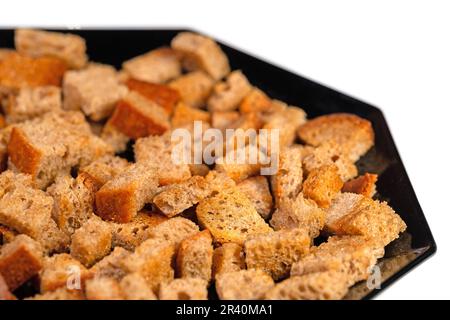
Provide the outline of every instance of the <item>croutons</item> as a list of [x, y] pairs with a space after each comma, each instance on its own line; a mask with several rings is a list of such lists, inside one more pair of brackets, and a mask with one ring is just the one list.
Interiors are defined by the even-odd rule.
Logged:
[[198, 233], [199, 227], [193, 222], [185, 218], [181, 217], [175, 217], [158, 224], [150, 230], [149, 235], [149, 239], [154, 239], [174, 244], [177, 249], [183, 240]]
[[126, 300], [157, 300], [156, 296], [151, 289], [147, 285], [144, 278], [140, 274], [136, 273], [132, 273], [127, 275], [121, 280], [119, 284], [122, 294]]
[[166, 85], [159, 84], [146, 82], [133, 79], [127, 79], [126, 84], [129, 89], [138, 93], [162, 107], [170, 115], [180, 98], [179, 92], [175, 90]]
[[233, 123], [238, 120], [240, 116], [239, 112], [235, 111], [215, 111], [211, 113], [211, 124], [213, 128], [216, 128], [221, 130], [225, 130], [225, 129], [230, 127], [232, 123]]
[[273, 204], [272, 196], [269, 189], [269, 185], [267, 179], [263, 176], [255, 176], [247, 179], [241, 182], [237, 185], [238, 189], [252, 202], [256, 210], [260, 215], [263, 219], [267, 219], [271, 212]]
[[110, 253], [112, 238], [111, 228], [107, 223], [96, 217], [97, 218], [92, 218], [85, 223], [82, 227], [75, 231], [72, 237], [72, 242], [70, 248], [71, 255], [87, 267], [94, 265], [98, 261]]
[[183, 102], [192, 107], [198, 108], [204, 106], [214, 84], [212, 79], [208, 75], [203, 72], [199, 71], [195, 71], [182, 76], [170, 82], [169, 85], [172, 89], [174, 89], [178, 91]]
[[234, 243], [225, 243], [219, 247], [214, 250], [213, 259], [213, 278], [215, 279], [219, 274], [224, 273], [238, 271], [246, 268], [245, 263], [243, 248], [239, 245]]
[[210, 122], [210, 114], [206, 111], [191, 107], [184, 103], [180, 101], [175, 108], [173, 116], [171, 120], [172, 122], [172, 127], [175, 128], [184, 127], [182, 126], [190, 124], [196, 121], [202, 121], [208, 123]]
[[270, 300], [338, 300], [344, 297], [348, 290], [345, 277], [342, 274], [333, 272], [319, 272], [321, 273], [316, 273], [292, 277], [279, 283], [265, 294], [265, 299]]
[[95, 195], [96, 213], [105, 220], [122, 223], [129, 222], [145, 204], [150, 202], [157, 191], [158, 185], [158, 177], [154, 168], [138, 163], [131, 166], [113, 179], [107, 182]]
[[0, 273], [0, 301], [12, 300], [16, 300], [16, 298], [10, 291], [2, 275]]
[[128, 272], [123, 264], [124, 261], [129, 258], [131, 252], [121, 247], [115, 247], [111, 253], [102, 259], [93, 266], [90, 270], [94, 276], [99, 277], [104, 277], [113, 278], [117, 280], [122, 280]]
[[107, 123], [109, 124], [122, 133], [132, 139], [137, 139], [141, 137], [145, 137], [151, 135], [161, 135], [170, 128], [170, 125], [167, 114], [163, 108], [157, 104], [149, 100], [135, 92], [131, 91], [121, 100], [117, 104], [113, 114]]
[[384, 202], [376, 201], [361, 195], [350, 193], [342, 193], [335, 199], [330, 207], [327, 211], [327, 215], [325, 229], [329, 234], [344, 235], [363, 235], [378, 240], [380, 244], [384, 246], [397, 239], [400, 233], [406, 230], [406, 225], [399, 215], [390, 207]]
[[207, 300], [208, 296], [207, 286], [207, 282], [203, 279], [197, 278], [183, 278], [181, 279], [176, 279], [168, 283], [162, 283], [159, 290], [159, 300]]
[[251, 86], [247, 79], [241, 71], [237, 70], [232, 72], [227, 76], [226, 81], [217, 83], [214, 87], [211, 95], [208, 100], [208, 110], [214, 112], [222, 112], [231, 111], [237, 109], [238, 105], [251, 90]]
[[87, 300], [121, 300], [124, 298], [121, 291], [120, 286], [117, 280], [113, 278], [101, 277], [95, 277], [87, 281], [86, 282], [86, 287], [85, 291]]
[[254, 87], [250, 90], [247, 93], [243, 98], [243, 99], [239, 106], [240, 113], [259, 112], [266, 112], [270, 111], [272, 104], [271, 100], [264, 92], [259, 89]]
[[243, 244], [247, 237], [254, 234], [260, 234], [272, 232], [272, 230], [265, 222], [257, 212], [248, 198], [239, 191], [235, 189], [229, 189], [205, 199], [199, 203], [196, 210], [199, 223], [210, 231], [213, 236], [215, 241], [219, 243], [234, 242], [239, 244]]
[[247, 268], [252, 269], [260, 269], [271, 275], [274, 280], [278, 280], [289, 276], [290, 269], [292, 265], [309, 252], [311, 240], [307, 230], [299, 228], [276, 231], [269, 234], [254, 236], [249, 239], [244, 243], [245, 259]]
[[250, 270], [245, 270], [223, 273], [216, 277], [216, 288], [218, 295], [221, 300], [259, 300], [264, 298], [265, 293], [274, 287], [274, 282], [272, 278], [262, 270], [248, 269]]
[[163, 83], [177, 77], [181, 74], [181, 65], [175, 52], [169, 48], [158, 48], [147, 53], [136, 57], [123, 63], [123, 70], [130, 76], [135, 79], [152, 83]]
[[85, 300], [86, 298], [83, 291], [81, 290], [69, 290], [66, 288], [58, 288], [58, 289], [41, 294], [37, 294], [30, 298], [26, 298], [25, 300], [65, 300], [63, 301], [72, 300]]
[[200, 278], [208, 282], [211, 280], [213, 256], [212, 236], [208, 230], [204, 230], [197, 234], [183, 240], [180, 245], [176, 260], [176, 271], [179, 277], [184, 278]]
[[343, 183], [338, 173], [338, 168], [334, 165], [326, 165], [313, 170], [309, 174], [307, 178], [303, 183], [303, 193], [305, 197], [313, 200], [322, 208], [327, 208], [335, 197], [342, 187]]
[[379, 176], [375, 174], [365, 173], [365, 174], [354, 179], [348, 181], [344, 184], [342, 188], [342, 192], [348, 192], [355, 193], [363, 195], [367, 197], [373, 197], [376, 191], [376, 182]]
[[219, 80], [225, 76], [230, 72], [230, 68], [227, 57], [215, 41], [205, 36], [189, 32], [181, 32], [171, 41], [171, 47], [182, 54], [184, 59], [184, 66], [190, 71], [199, 69], [203, 70], [211, 76], [214, 80]]
[[1, 248], [0, 255], [0, 274], [2, 275], [9, 290], [13, 291], [19, 287], [28, 280], [39, 273], [42, 267], [43, 252], [39, 243], [25, 235], [18, 235], [12, 242], [7, 244]]
[[64, 76], [63, 84], [64, 100], [64, 109], [69, 110], [82, 110], [84, 114], [96, 122], [110, 116], [114, 110], [116, 103], [126, 95], [128, 91], [126, 87], [120, 83], [118, 75], [114, 67], [108, 65], [98, 64], [91, 64], [88, 68], [77, 71], [68, 71]]
[[70, 68], [77, 69], [84, 67], [87, 62], [88, 58], [86, 54], [86, 44], [83, 38], [74, 34], [52, 32], [27, 29], [19, 29], [15, 31], [15, 45], [18, 52], [25, 55], [34, 57], [51, 56], [58, 58], [64, 61]]
[[374, 133], [370, 121], [361, 118], [352, 114], [337, 114], [326, 115], [318, 117], [309, 121], [300, 127], [298, 131], [299, 137], [308, 144], [314, 146], [318, 146], [327, 141], [332, 140], [341, 146], [346, 154], [352, 161], [356, 161], [370, 149], [374, 143]]

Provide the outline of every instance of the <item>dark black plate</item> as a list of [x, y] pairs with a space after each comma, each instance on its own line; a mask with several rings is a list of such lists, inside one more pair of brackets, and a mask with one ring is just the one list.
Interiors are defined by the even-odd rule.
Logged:
[[[387, 201], [401, 216], [407, 224], [407, 231], [401, 237], [386, 248], [386, 256], [377, 264], [380, 268], [383, 281], [380, 289], [369, 290], [365, 282], [356, 285], [351, 289], [347, 298], [357, 299], [373, 297], [427, 258], [436, 252], [436, 245], [428, 225], [397, 150], [382, 112], [375, 107], [261, 60], [239, 50], [223, 45], [224, 50], [228, 56], [233, 69], [241, 69], [253, 84], [266, 92], [272, 97], [304, 108], [310, 117], [337, 112], [347, 112], [356, 114], [371, 121], [376, 134], [376, 145], [358, 164], [361, 171], [370, 171], [379, 175], [377, 198]], [[83, 30], [69, 31], [80, 35], [86, 39], [90, 60], [111, 64], [119, 68], [123, 61], [157, 47], [169, 44], [171, 39], [181, 30], [164, 30]], [[0, 47], [13, 47], [13, 30], [0, 30]]]

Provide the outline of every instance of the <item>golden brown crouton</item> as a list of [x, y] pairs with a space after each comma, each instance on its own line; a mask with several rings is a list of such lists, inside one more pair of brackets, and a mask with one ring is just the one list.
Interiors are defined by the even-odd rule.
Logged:
[[82, 110], [84, 114], [94, 121], [98, 121], [108, 117], [113, 113], [116, 103], [126, 95], [128, 91], [126, 87], [119, 82], [119, 77], [114, 67], [107, 65], [94, 63], [90, 65], [87, 69], [66, 72], [63, 81], [64, 103], [63, 107], [67, 110]]
[[228, 189], [203, 200], [199, 203], [196, 210], [199, 223], [210, 231], [214, 238], [215, 242], [221, 243], [232, 242], [243, 244], [247, 237], [254, 234], [260, 234], [272, 232], [272, 230], [265, 222], [257, 212], [248, 198], [236, 189]]
[[343, 185], [342, 192], [348, 192], [355, 193], [363, 195], [367, 197], [373, 197], [376, 191], [376, 182], [379, 176], [375, 174], [365, 173], [365, 174], [349, 181], [348, 181]]
[[170, 115], [180, 98], [179, 92], [175, 90], [166, 85], [141, 81], [133, 79], [129, 79], [125, 82], [130, 91], [131, 90], [136, 92], [140, 94], [144, 97], [164, 108], [165, 111]]
[[125, 300], [156, 300], [157, 298], [156, 296], [150, 288], [146, 283], [144, 278], [140, 274], [136, 273], [132, 273], [127, 275], [120, 281], [119, 285], [123, 296]]
[[215, 111], [211, 113], [211, 124], [213, 128], [216, 128], [221, 130], [225, 130], [225, 129], [230, 127], [232, 123], [234, 123], [238, 120], [240, 116], [239, 112], [235, 111]]
[[262, 300], [266, 292], [275, 286], [272, 278], [262, 270], [255, 270], [251, 269], [249, 270], [245, 270], [223, 273], [217, 276], [216, 281], [216, 289], [220, 300]]
[[166, 111], [160, 106], [135, 92], [131, 92], [117, 103], [115, 110], [108, 123], [127, 136], [132, 139], [137, 139], [141, 137], [145, 137], [151, 135], [161, 135], [170, 128], [170, 125]]
[[149, 235], [149, 239], [154, 239], [174, 244], [177, 250], [181, 242], [185, 239], [198, 233], [199, 229], [197, 225], [193, 222], [185, 218], [181, 217], [175, 217], [158, 224], [150, 230]]
[[271, 212], [273, 204], [272, 196], [270, 192], [269, 185], [267, 179], [263, 176], [255, 176], [247, 179], [241, 182], [237, 185], [238, 189], [252, 202], [256, 210], [261, 216], [262, 218], [267, 219]]
[[207, 281], [199, 278], [184, 278], [180, 279], [176, 279], [168, 283], [162, 283], [159, 292], [159, 300], [207, 300], [208, 296], [207, 285]]
[[325, 223], [325, 219], [326, 215], [325, 211], [318, 207], [314, 201], [305, 198], [301, 192], [295, 199], [291, 200], [292, 199], [283, 200], [277, 207], [276, 211], [274, 212], [270, 221], [271, 226], [276, 230], [289, 229], [301, 227], [307, 229], [311, 238], [316, 238], [320, 233]]
[[376, 263], [378, 258], [381, 258], [384, 254], [384, 249], [376, 241], [360, 236], [331, 236], [326, 243], [322, 243], [319, 247], [313, 247], [310, 253], [292, 265], [291, 272], [291, 276], [300, 276], [305, 274], [328, 271], [332, 271], [341, 272], [347, 279], [347, 286], [351, 286], [357, 282], [368, 278], [373, 267]]
[[339, 273], [329, 272], [319, 272], [321, 273], [316, 273], [292, 277], [283, 281], [267, 292], [264, 299], [271, 300], [339, 300], [344, 297], [348, 290], [346, 283], [345, 277]]
[[138, 163], [132, 165], [127, 169], [113, 179], [107, 182], [95, 195], [96, 213], [105, 220], [110, 220], [114, 222], [122, 223], [129, 222], [146, 203], [150, 203], [158, 187], [158, 177], [154, 168]]
[[86, 279], [91, 278], [92, 274], [78, 261], [68, 254], [63, 253], [61, 254], [56, 254], [50, 257], [46, 257], [44, 260], [43, 268], [40, 274], [40, 289], [41, 293], [53, 291], [61, 287], [65, 287], [70, 290], [82, 290]]
[[[279, 148], [287, 147], [291, 145], [295, 142], [296, 136], [296, 132], [299, 127], [306, 122], [306, 114], [303, 109], [293, 106], [289, 106], [285, 105], [287, 106], [281, 111], [277, 112], [273, 112], [268, 115], [264, 115], [265, 121], [263, 128], [269, 130], [269, 132], [273, 132], [278, 129], [279, 139]], [[272, 109], [276, 108], [277, 103], [272, 102]]]
[[119, 246], [132, 251], [144, 241], [147, 240], [152, 229], [159, 224], [167, 220], [167, 217], [147, 210], [143, 210], [136, 215], [129, 223], [112, 223], [111, 225], [113, 238], [112, 239], [112, 246], [115, 247]]
[[181, 101], [193, 107], [198, 108], [204, 106], [214, 84], [212, 79], [208, 75], [203, 72], [199, 71], [195, 71], [182, 76], [170, 82], [169, 85], [172, 88], [178, 91], [181, 97]]
[[72, 242], [70, 248], [71, 255], [87, 267], [90, 267], [110, 253], [111, 249], [112, 235], [110, 225], [97, 217], [90, 219], [81, 227], [75, 231], [72, 237]]
[[203, 177], [195, 176], [183, 182], [170, 185], [153, 198], [153, 202], [159, 210], [167, 216], [172, 217], [180, 213], [196, 204], [203, 199], [208, 196], [210, 192], [207, 181]]
[[162, 47], [136, 57], [124, 62], [122, 66], [125, 72], [130, 76], [135, 79], [152, 83], [164, 83], [174, 78], [178, 77], [181, 73], [181, 65], [175, 52], [169, 48]]
[[333, 140], [342, 147], [346, 154], [352, 161], [356, 161], [370, 149], [374, 143], [374, 133], [370, 121], [364, 119], [352, 114], [336, 113], [337, 114], [324, 115], [311, 120], [299, 128], [298, 133], [300, 138], [308, 144], [314, 146], [318, 146], [327, 141]]
[[4, 107], [7, 123], [16, 123], [34, 118], [48, 112], [61, 110], [61, 92], [60, 88], [53, 86], [44, 86], [42, 87], [28, 88], [28, 87], [20, 89], [17, 95], [11, 94], [7, 102]]
[[126, 151], [128, 144], [131, 139], [127, 135], [123, 133], [112, 124], [108, 121], [103, 127], [100, 136], [102, 140], [106, 143], [112, 148], [115, 153], [121, 153]]
[[274, 280], [278, 280], [289, 276], [290, 269], [293, 263], [298, 261], [309, 252], [311, 241], [310, 237], [306, 229], [296, 228], [298, 229], [286, 229], [263, 235], [258, 235], [251, 238], [244, 242], [245, 259], [247, 268], [260, 269], [271, 275]]
[[121, 247], [115, 247], [113, 251], [108, 255], [94, 265], [90, 270], [95, 277], [108, 277], [113, 278], [117, 280], [121, 280], [128, 272], [123, 265], [123, 261], [127, 259], [130, 256], [131, 252]]
[[176, 260], [176, 272], [179, 277], [184, 278], [200, 278], [208, 282], [211, 280], [212, 268], [213, 253], [212, 238], [210, 233], [208, 230], [204, 230], [183, 240], [180, 245]]
[[17, 54], [12, 54], [4, 58], [0, 64], [0, 89], [6, 90], [7, 92], [16, 91], [24, 87], [56, 86], [60, 86], [63, 75], [66, 70], [66, 66], [65, 63], [58, 59], [50, 57], [33, 58], [24, 56]]
[[84, 67], [87, 62], [88, 58], [86, 54], [86, 44], [83, 38], [74, 34], [53, 32], [28, 29], [19, 29], [15, 31], [15, 46], [17, 51], [22, 54], [33, 57], [51, 56], [63, 60], [70, 68], [77, 69]]
[[124, 298], [121, 291], [120, 286], [117, 280], [113, 278], [101, 277], [95, 277], [87, 281], [86, 282], [86, 287], [85, 291], [87, 300], [123, 300]]
[[214, 80], [219, 80], [225, 76], [230, 72], [230, 68], [227, 57], [216, 42], [210, 38], [205, 36], [189, 32], [181, 32], [172, 40], [171, 45], [172, 48], [183, 55], [184, 60], [184, 64], [190, 71], [199, 69], [203, 70], [211, 76]]
[[219, 247], [214, 250], [213, 259], [213, 273], [212, 273], [214, 280], [219, 274], [224, 273], [238, 271], [246, 268], [243, 250], [242, 246], [234, 243], [225, 243]]
[[307, 178], [303, 183], [303, 193], [305, 197], [313, 200], [322, 208], [326, 208], [330, 206], [331, 202], [335, 197], [342, 187], [343, 183], [339, 176], [338, 172], [338, 168], [334, 165], [325, 165], [316, 169], [312, 170], [309, 174]]
[[244, 74], [239, 70], [231, 72], [227, 77], [226, 81], [220, 82], [215, 85], [213, 89], [212, 95], [208, 98], [208, 110], [214, 112], [223, 112], [235, 110], [238, 106], [242, 100], [251, 90], [251, 86]]
[[240, 113], [259, 112], [270, 112], [272, 104], [272, 100], [262, 91], [254, 86], [245, 96], [239, 106]]
[[325, 230], [330, 234], [343, 235], [362, 235], [376, 239], [383, 247], [398, 238], [399, 234], [406, 230], [406, 225], [399, 215], [389, 206], [384, 202], [376, 201], [362, 195], [351, 193], [342, 193], [335, 199], [330, 207], [327, 211], [327, 217], [325, 226]]
[[42, 262], [43, 252], [39, 243], [25, 235], [18, 235], [12, 242], [5, 245], [1, 248], [0, 255], [0, 274], [2, 275], [9, 290], [13, 291], [19, 287], [28, 280], [39, 273], [42, 267]]
[[2, 275], [0, 273], [0, 301], [11, 300], [16, 300], [16, 298], [10, 291]]
[[174, 113], [172, 119], [172, 127], [175, 128], [181, 127], [187, 124], [189, 124], [195, 121], [201, 121], [209, 123], [210, 119], [210, 114], [206, 111], [191, 107], [184, 103], [180, 101], [175, 108]]

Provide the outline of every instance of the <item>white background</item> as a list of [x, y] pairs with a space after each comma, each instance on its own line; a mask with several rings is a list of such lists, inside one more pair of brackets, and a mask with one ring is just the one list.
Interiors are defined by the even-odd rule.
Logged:
[[152, 1], [25, 1], [3, 1], [0, 7], [0, 25], [5, 26], [29, 25], [36, 26], [121, 26], [192, 27], [289, 69], [380, 107], [384, 112], [402, 157], [438, 245], [438, 253], [400, 280], [378, 297], [384, 299], [437, 299], [450, 298], [447, 273], [450, 266], [449, 232], [450, 218], [450, 177], [449, 173], [450, 103], [450, 7], [446, 1], [312, 1], [307, 4], [297, 1], [231, 1], [170, 1], [166, 0]]

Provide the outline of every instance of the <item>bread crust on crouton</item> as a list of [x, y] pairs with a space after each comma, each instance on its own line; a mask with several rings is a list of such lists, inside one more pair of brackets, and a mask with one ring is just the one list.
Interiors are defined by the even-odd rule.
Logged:
[[213, 87], [213, 81], [208, 75], [201, 71], [196, 71], [184, 75], [170, 82], [169, 85], [171, 88], [178, 91], [180, 95], [182, 101], [188, 105], [198, 108], [204, 106], [209, 95]]
[[348, 192], [355, 193], [363, 195], [367, 197], [373, 197], [376, 192], [376, 183], [379, 176], [375, 174], [365, 173], [365, 174], [354, 179], [348, 181], [343, 185], [342, 192]]
[[338, 168], [334, 165], [326, 165], [313, 170], [309, 174], [307, 178], [303, 183], [303, 192], [304, 196], [315, 201], [321, 208], [328, 208], [334, 198], [341, 189], [343, 185], [343, 183], [338, 173]]

